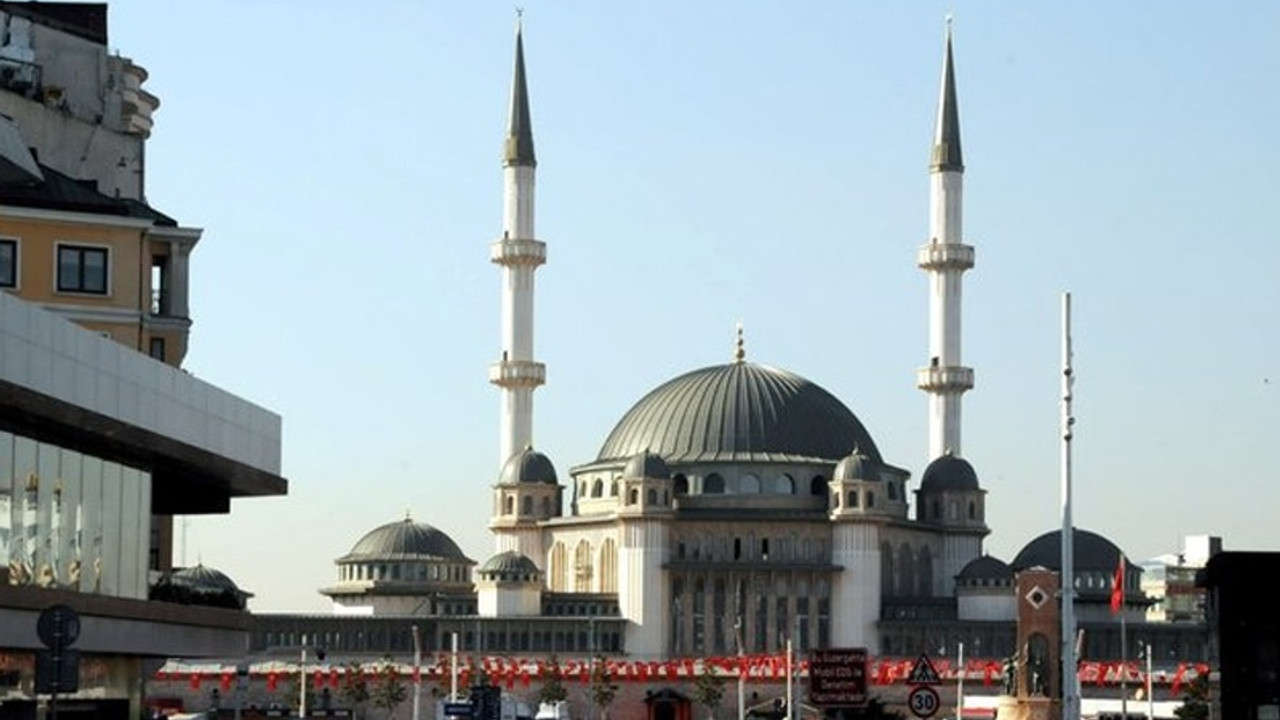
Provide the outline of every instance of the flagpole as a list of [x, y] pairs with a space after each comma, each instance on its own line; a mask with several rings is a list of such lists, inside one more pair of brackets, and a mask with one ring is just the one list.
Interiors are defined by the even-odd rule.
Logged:
[[1062, 322], [1061, 439], [1061, 589], [1061, 627], [1060, 646], [1062, 714], [1063, 720], [1079, 720], [1080, 706], [1077, 658], [1075, 649], [1076, 631], [1074, 577], [1074, 543], [1072, 515], [1072, 466], [1071, 445], [1075, 420], [1072, 413], [1073, 374], [1071, 340], [1071, 295], [1068, 291], [1062, 295], [1061, 315]]
[[1121, 676], [1120, 680], [1121, 700], [1121, 718], [1127, 718], [1127, 664], [1128, 660], [1126, 622], [1124, 600], [1126, 565], [1125, 556], [1121, 552], [1119, 561], [1118, 576], [1119, 583], [1116, 589], [1120, 594], [1120, 609], [1119, 607], [1121, 638]]

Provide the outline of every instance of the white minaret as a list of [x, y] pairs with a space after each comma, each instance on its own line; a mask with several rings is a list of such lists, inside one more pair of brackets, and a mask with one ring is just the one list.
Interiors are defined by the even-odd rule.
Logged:
[[514, 453], [532, 445], [532, 412], [533, 390], [545, 383], [545, 366], [533, 360], [534, 273], [546, 260], [545, 243], [535, 239], [535, 157], [523, 54], [522, 29], [518, 22], [509, 120], [504, 150], [504, 213], [502, 237], [490, 246], [490, 260], [502, 268], [502, 357], [489, 368], [489, 380], [502, 390], [499, 470]]
[[930, 168], [930, 241], [918, 251], [918, 266], [929, 274], [930, 310], [929, 365], [917, 371], [917, 386], [929, 395], [929, 458], [933, 459], [949, 452], [961, 456], [961, 401], [963, 393], [973, 387], [973, 369], [961, 365], [961, 306], [963, 273], [974, 266], [974, 247], [962, 243], [962, 219], [963, 167], [952, 52], [951, 28], [948, 21], [942, 79]]

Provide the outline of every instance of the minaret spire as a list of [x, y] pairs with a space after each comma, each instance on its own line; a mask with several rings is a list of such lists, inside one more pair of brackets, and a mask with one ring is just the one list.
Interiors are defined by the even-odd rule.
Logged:
[[507, 133], [504, 151], [504, 164], [508, 166], [515, 165], [536, 166], [534, 146], [523, 50], [522, 12], [518, 10], [515, 58]]
[[963, 163], [961, 149], [958, 106], [953, 57], [951, 24], [948, 18], [939, 102], [931, 152], [929, 242], [918, 251], [917, 265], [930, 276], [930, 304], [929, 365], [917, 371], [917, 386], [929, 395], [929, 460], [950, 452], [961, 457], [961, 395], [973, 387], [973, 370], [961, 364], [961, 306], [963, 273], [974, 266], [974, 248], [962, 242]]
[[535, 389], [545, 383], [545, 366], [533, 360], [534, 341], [534, 271], [546, 261], [546, 245], [535, 236], [535, 207], [536, 165], [524, 59], [522, 20], [517, 19], [515, 57], [507, 132], [504, 143], [503, 171], [504, 183], [504, 211], [502, 237], [490, 245], [490, 258], [502, 271], [502, 358], [490, 366], [488, 379], [502, 390], [500, 432], [499, 470], [514, 453], [532, 445], [532, 396]]

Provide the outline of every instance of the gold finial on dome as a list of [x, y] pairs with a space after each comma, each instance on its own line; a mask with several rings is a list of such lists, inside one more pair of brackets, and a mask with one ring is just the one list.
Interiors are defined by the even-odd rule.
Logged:
[[745, 355], [743, 329], [743, 325], [741, 321], [736, 323], [736, 348], [734, 354], [734, 362], [740, 363], [744, 361]]

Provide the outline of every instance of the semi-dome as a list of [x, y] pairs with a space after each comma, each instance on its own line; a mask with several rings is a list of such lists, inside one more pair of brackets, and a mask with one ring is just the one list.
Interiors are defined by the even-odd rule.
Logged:
[[692, 371], [662, 384], [642, 398], [618, 422], [598, 453], [598, 461], [618, 461], [648, 450], [662, 456], [667, 463], [710, 461], [838, 461], [857, 447], [878, 464], [882, 459], [866, 428], [840, 400], [816, 384], [787, 371], [753, 363], [735, 362]]
[[1014, 574], [1010, 565], [999, 559], [989, 555], [983, 555], [967, 563], [956, 577], [958, 581], [1002, 580], [1012, 580]]
[[529, 447], [511, 457], [504, 465], [500, 474], [499, 485], [516, 485], [524, 483], [539, 484], [557, 484], [557, 478], [555, 469], [548, 456]]
[[514, 576], [538, 575], [540, 572], [535, 563], [528, 557], [516, 550], [509, 550], [497, 554], [488, 559], [479, 569], [479, 573], [487, 575]]
[[219, 570], [204, 565], [200, 563], [195, 566], [174, 569], [167, 578], [172, 584], [189, 588], [195, 590], [209, 592], [231, 592], [237, 594], [250, 595], [241, 590], [233, 580]]
[[857, 447], [853, 452], [839, 461], [836, 466], [832, 476], [832, 481], [876, 480], [877, 476], [870, 458]]
[[369, 560], [439, 559], [469, 561], [451, 538], [440, 530], [424, 523], [415, 523], [411, 518], [407, 517], [403, 520], [383, 525], [369, 532], [360, 539], [346, 556], [339, 558], [338, 562]]
[[633, 456], [628, 461], [624, 469], [623, 476], [629, 478], [645, 478], [668, 479], [672, 476], [668, 466], [661, 456], [651, 452], [644, 452]]
[[253, 595], [242, 590], [225, 574], [213, 568], [205, 566], [201, 563], [191, 567], [177, 568], [163, 574], [149, 592], [149, 598], [153, 600], [185, 604], [229, 608], [241, 610], [245, 609], [247, 599]]
[[[1121, 551], [1119, 547], [1105, 537], [1089, 531], [1075, 528], [1073, 532], [1073, 562], [1075, 571], [1102, 571], [1113, 572], [1117, 566]], [[1033, 540], [1024, 547], [1009, 565], [1016, 571], [1038, 566], [1051, 570], [1059, 570], [1061, 566], [1062, 530], [1055, 530], [1044, 534]]]
[[976, 472], [968, 461], [949, 452], [936, 458], [927, 466], [923, 473], [920, 488], [920, 492], [959, 491], [975, 491], [980, 489]]

